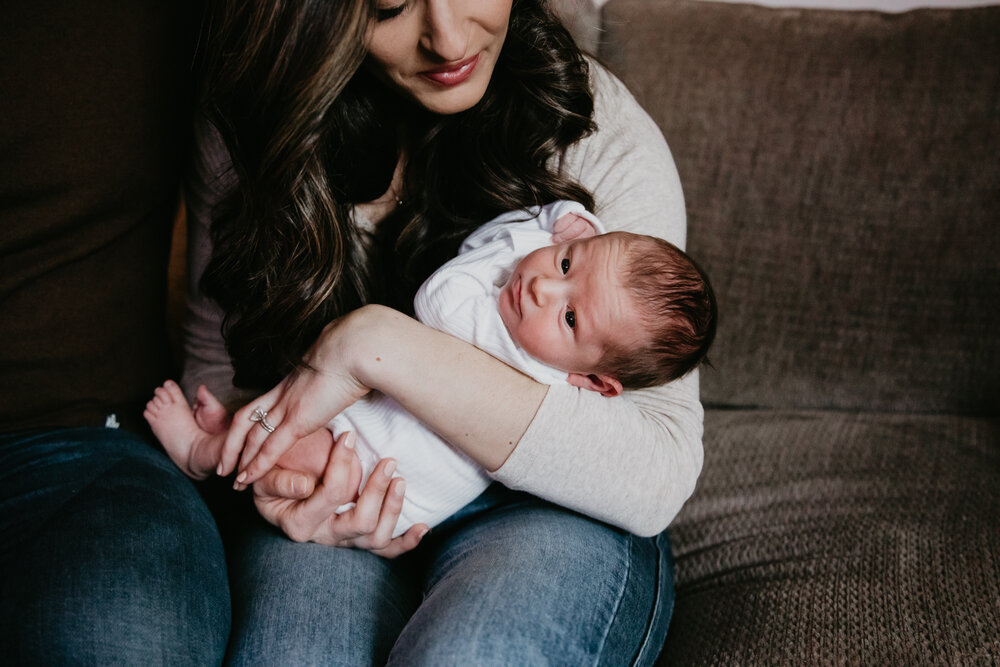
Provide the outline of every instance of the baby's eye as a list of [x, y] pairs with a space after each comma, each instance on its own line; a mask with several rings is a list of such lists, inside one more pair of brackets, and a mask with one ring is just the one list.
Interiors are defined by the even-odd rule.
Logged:
[[[565, 319], [567, 324], [570, 328], [575, 328], [575, 313], [572, 311], [567, 311], [565, 315]], [[567, 259], [563, 261], [568, 261]]]
[[561, 261], [561, 269], [563, 274], [568, 273], [571, 264], [569, 258], [563, 258]]

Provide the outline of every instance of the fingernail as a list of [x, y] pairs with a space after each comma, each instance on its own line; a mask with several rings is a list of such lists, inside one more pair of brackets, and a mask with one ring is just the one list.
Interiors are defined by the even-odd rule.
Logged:
[[385, 476], [391, 478], [396, 469], [396, 461], [392, 461], [388, 462], [384, 468], [384, 472]]
[[248, 475], [246, 471], [242, 471], [236, 478], [236, 482], [241, 484], [246, 480]]
[[223, 467], [221, 461], [217, 466], [216, 470], [216, 474], [220, 477], [223, 473], [222, 474]]
[[399, 481], [395, 486], [395, 495], [399, 497], [403, 497], [405, 493], [406, 483], [405, 481]]
[[354, 449], [355, 445], [355, 440], [356, 436], [353, 432], [349, 432], [344, 441], [344, 447], [350, 450]]
[[294, 477], [292, 480], [292, 491], [293, 495], [298, 495], [304, 492], [305, 486], [304, 480], [300, 477]]

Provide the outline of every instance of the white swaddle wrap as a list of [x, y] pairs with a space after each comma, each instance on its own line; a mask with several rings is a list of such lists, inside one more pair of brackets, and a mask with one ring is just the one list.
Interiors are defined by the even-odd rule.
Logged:
[[[546, 365], [527, 355], [509, 336], [497, 308], [499, 293], [517, 262], [532, 251], [551, 244], [552, 225], [566, 213], [576, 213], [590, 220], [600, 232], [605, 231], [598, 221], [577, 202], [559, 201], [536, 209], [508, 212], [483, 225], [463, 242], [458, 255], [431, 275], [418, 291], [414, 303], [417, 318], [429, 326], [465, 340], [542, 383], [554, 384], [566, 381], [567, 373]], [[363, 468], [363, 485], [380, 459], [390, 457], [398, 461], [395, 475], [407, 479], [404, 504], [393, 536], [401, 534], [416, 522], [435, 526], [476, 498], [492, 481], [482, 467], [451, 446], [404, 409], [392, 398], [375, 392], [338, 415], [328, 426], [336, 435], [351, 430], [357, 435], [356, 449]]]

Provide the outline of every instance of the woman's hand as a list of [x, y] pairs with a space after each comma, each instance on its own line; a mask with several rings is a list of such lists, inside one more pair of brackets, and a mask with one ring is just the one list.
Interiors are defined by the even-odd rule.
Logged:
[[[402, 507], [406, 480], [391, 477], [396, 463], [390, 459], [380, 461], [359, 494], [358, 489], [361, 478], [361, 466], [354, 448], [354, 434], [346, 433], [336, 439], [320, 484], [316, 486], [311, 478], [301, 473], [279, 469], [273, 470], [254, 485], [255, 503], [261, 515], [295, 541], [310, 541], [333, 546], [361, 548], [387, 558], [394, 558], [416, 547], [429, 528], [424, 524], [414, 525], [399, 537], [391, 538]], [[356, 506], [339, 514], [335, 513], [338, 507], [354, 501]]]
[[249, 403], [236, 412], [224, 446], [217, 473], [224, 476], [231, 473], [239, 460], [239, 472], [234, 487], [241, 490], [252, 484], [273, 468], [280, 456], [291, 448], [296, 441], [324, 426], [339, 413], [369, 392], [369, 388], [355, 379], [349, 368], [350, 355], [345, 348], [350, 335], [347, 316], [329, 324], [305, 357], [305, 367], [294, 372], [268, 393]]

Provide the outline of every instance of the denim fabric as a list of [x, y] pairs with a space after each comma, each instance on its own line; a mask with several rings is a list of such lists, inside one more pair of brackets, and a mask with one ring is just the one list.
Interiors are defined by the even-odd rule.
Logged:
[[234, 540], [228, 542], [233, 598], [232, 634], [227, 662], [234, 665], [340, 665], [349, 666], [385, 664], [389, 648], [420, 601], [419, 585], [409, 576], [406, 559], [386, 560], [365, 551], [293, 542], [258, 518], [252, 517], [247, 528]]
[[124, 431], [92, 428], [17, 435], [0, 435], [0, 601], [0, 650], [5, 662], [16, 664], [211, 664], [220, 662], [229, 630], [229, 600], [222, 544], [211, 515], [192, 484], [168, 459], [137, 436]]
[[535, 498], [494, 484], [482, 496], [429, 534], [415, 552], [391, 562], [365, 552], [292, 543], [257, 520], [241, 531], [230, 549], [234, 593], [233, 630], [229, 658], [236, 665], [326, 664], [340, 665], [396, 664], [403, 665], [652, 665], [662, 645], [673, 608], [673, 563], [667, 534], [652, 539], [640, 538], [592, 521]]

